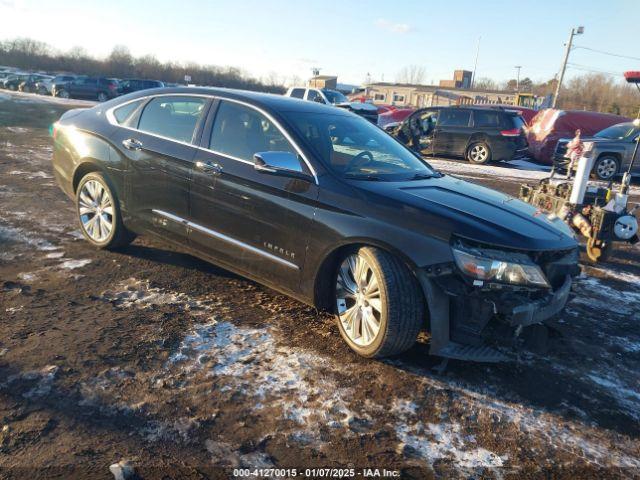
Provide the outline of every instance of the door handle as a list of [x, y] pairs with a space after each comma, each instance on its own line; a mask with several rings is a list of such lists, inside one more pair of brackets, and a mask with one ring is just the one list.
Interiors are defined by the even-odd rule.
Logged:
[[140, 141], [132, 138], [127, 139], [123, 140], [122, 145], [129, 150], [131, 150], [138, 151], [142, 149], [143, 145]]
[[205, 173], [216, 175], [220, 175], [222, 171], [222, 166], [216, 163], [209, 162], [197, 161], [195, 165], [197, 169]]

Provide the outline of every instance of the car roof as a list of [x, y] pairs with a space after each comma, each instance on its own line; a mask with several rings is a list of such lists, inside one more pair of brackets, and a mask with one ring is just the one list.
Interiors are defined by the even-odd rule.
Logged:
[[[297, 112], [342, 115], [346, 116], [351, 115], [348, 111], [331, 106], [289, 97], [283, 95], [225, 88], [209, 87], [164, 87], [166, 88], [149, 89], [136, 92], [117, 98], [120, 99], [135, 99], [133, 98], [152, 96], [158, 94], [166, 95], [177, 94], [208, 95], [235, 100], [242, 101], [257, 107], [278, 112]], [[121, 102], [113, 102], [116, 104]]]

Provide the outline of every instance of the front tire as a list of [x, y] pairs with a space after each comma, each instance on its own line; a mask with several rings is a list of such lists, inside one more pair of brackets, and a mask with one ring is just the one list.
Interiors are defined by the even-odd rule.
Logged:
[[118, 200], [105, 177], [100, 172], [91, 172], [81, 179], [76, 192], [76, 210], [78, 215], [81, 231], [86, 240], [94, 246], [101, 249], [113, 249], [127, 245], [133, 241], [135, 237], [123, 224]]
[[66, 99], [70, 98], [69, 92], [67, 90], [63, 89], [60, 90], [56, 92], [56, 96], [61, 98]]
[[380, 358], [400, 354], [413, 346], [423, 323], [424, 315], [424, 303], [417, 280], [400, 260], [388, 253], [374, 247], [364, 247], [346, 256], [338, 267], [335, 291], [336, 318], [341, 335], [350, 348], [363, 357]]
[[594, 166], [592, 171], [595, 177], [600, 180], [606, 181], [610, 180], [618, 173], [619, 169], [619, 162], [617, 158], [613, 156], [605, 155], [598, 158]]
[[485, 164], [491, 162], [491, 150], [489, 146], [486, 142], [477, 142], [472, 144], [468, 147], [466, 156], [469, 162], [475, 164]]

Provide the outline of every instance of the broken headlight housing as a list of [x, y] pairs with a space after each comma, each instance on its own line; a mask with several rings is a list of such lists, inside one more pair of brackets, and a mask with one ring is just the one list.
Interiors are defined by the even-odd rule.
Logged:
[[550, 284], [542, 271], [526, 254], [474, 247], [468, 247], [459, 242], [452, 247], [455, 263], [462, 273], [474, 280], [474, 285], [481, 285], [485, 282], [498, 283], [533, 287], [550, 288]]

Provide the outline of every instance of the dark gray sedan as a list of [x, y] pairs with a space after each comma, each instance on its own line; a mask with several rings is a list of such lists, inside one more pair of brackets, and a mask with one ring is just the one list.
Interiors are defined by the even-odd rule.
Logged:
[[[582, 140], [594, 142], [594, 155], [596, 159], [593, 169], [594, 176], [601, 180], [609, 180], [627, 170], [632, 158], [635, 144], [640, 133], [640, 125], [637, 121], [617, 124], [602, 130], [590, 138], [586, 138]], [[561, 139], [558, 143], [554, 157], [559, 162], [564, 158], [567, 145], [572, 139]], [[640, 176], [640, 159], [632, 168], [632, 174]]]

